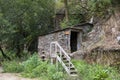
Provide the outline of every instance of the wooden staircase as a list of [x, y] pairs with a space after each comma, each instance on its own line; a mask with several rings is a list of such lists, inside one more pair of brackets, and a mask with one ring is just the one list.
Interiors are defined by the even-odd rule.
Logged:
[[57, 41], [53, 42], [51, 42], [50, 47], [50, 55], [52, 65], [55, 59], [56, 61], [56, 65], [58, 61], [60, 64], [61, 62], [61, 64], [67, 73], [71, 76], [77, 76], [77, 71], [73, 64], [72, 65], [71, 59], [68, 54], [69, 53], [66, 53], [64, 49], [61, 47]]

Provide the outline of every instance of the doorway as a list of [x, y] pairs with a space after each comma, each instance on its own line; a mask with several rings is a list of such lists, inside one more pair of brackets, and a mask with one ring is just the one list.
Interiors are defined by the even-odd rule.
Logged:
[[71, 52], [74, 52], [78, 50], [80, 46], [80, 45], [79, 32], [71, 31], [71, 35], [70, 42]]

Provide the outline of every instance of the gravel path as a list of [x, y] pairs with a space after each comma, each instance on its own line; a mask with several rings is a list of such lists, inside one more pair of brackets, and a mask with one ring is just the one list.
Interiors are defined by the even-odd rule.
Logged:
[[2, 71], [2, 67], [0, 67], [0, 80], [39, 80], [37, 79], [33, 79], [23, 78], [19, 76], [21, 75], [14, 73], [2, 73], [3, 69]]

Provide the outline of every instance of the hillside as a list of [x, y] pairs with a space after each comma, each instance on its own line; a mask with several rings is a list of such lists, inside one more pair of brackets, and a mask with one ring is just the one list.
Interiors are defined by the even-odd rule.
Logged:
[[90, 45], [86, 45], [87, 50], [92, 50], [93, 48], [100, 47], [104, 49], [105, 50], [109, 50], [113, 49], [117, 50], [115, 49], [120, 49], [120, 45], [118, 43], [117, 36], [120, 36], [120, 15], [119, 11], [116, 11], [115, 14], [113, 14], [110, 18], [105, 21], [105, 20], [100, 22], [96, 24], [95, 25], [92, 31], [88, 34], [87, 39], [88, 41], [85, 43]]
[[90, 33], [88, 33], [87, 37], [87, 41], [83, 43], [85, 52], [86, 53], [85, 56], [84, 56], [87, 61], [92, 63], [93, 62], [101, 63], [103, 64], [114, 65], [112, 64], [118, 65], [120, 61], [119, 56], [120, 58], [120, 53], [119, 55], [120, 50], [120, 46], [117, 39], [117, 36], [120, 36], [120, 13], [119, 13], [120, 11], [117, 9], [114, 13], [113, 15], [112, 15], [108, 18], [104, 20], [100, 21], [96, 24], [95, 23], [94, 27]]

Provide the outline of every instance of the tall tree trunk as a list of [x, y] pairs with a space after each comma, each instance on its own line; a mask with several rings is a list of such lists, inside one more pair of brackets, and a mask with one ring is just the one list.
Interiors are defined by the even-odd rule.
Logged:
[[64, 0], [65, 10], [65, 18], [68, 23], [69, 20], [69, 12], [68, 5], [68, 1], [66, 0]]
[[4, 52], [1, 46], [0, 45], [0, 50], [2, 54], [3, 57], [9, 60], [11, 60], [10, 57], [7, 56]]
[[20, 45], [17, 45], [16, 50], [17, 48], [16, 56], [20, 58], [21, 56], [21, 50]]

